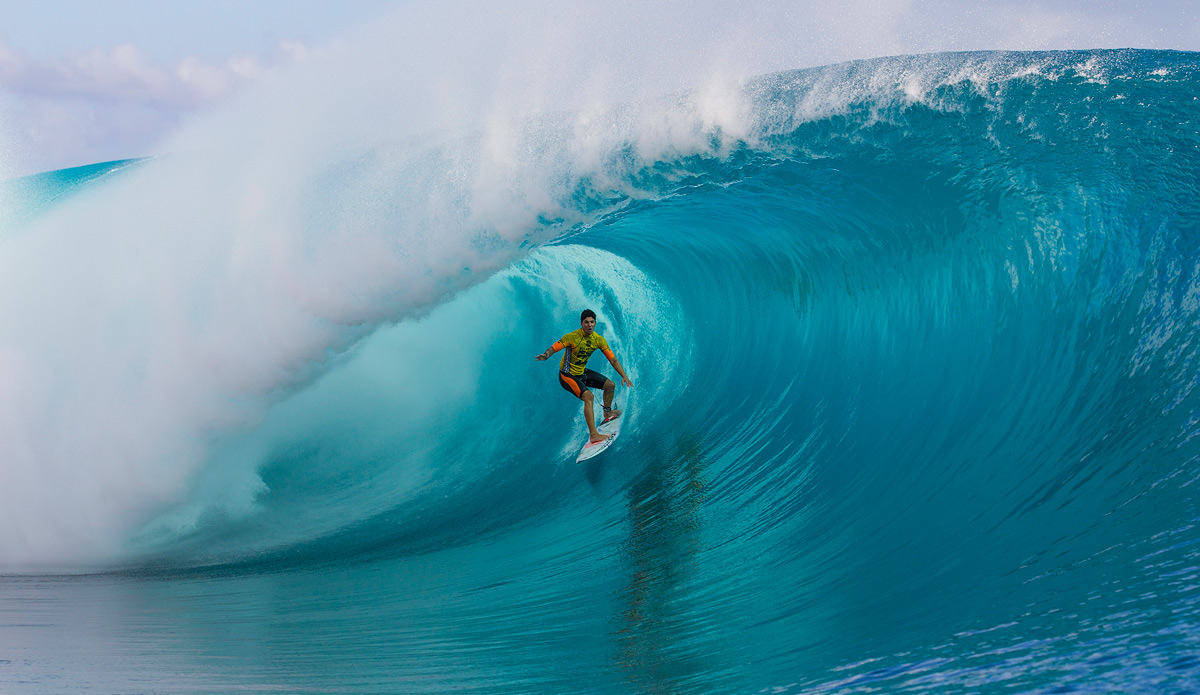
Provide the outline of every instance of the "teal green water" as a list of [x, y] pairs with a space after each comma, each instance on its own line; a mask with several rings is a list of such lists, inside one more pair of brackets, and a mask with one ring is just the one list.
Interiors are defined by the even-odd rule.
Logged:
[[[1200, 687], [1196, 482], [1200, 475], [1200, 395], [1195, 394], [1200, 318], [1200, 60], [1191, 53], [1123, 52], [961, 54], [889, 59], [764, 76], [746, 87], [748, 131], [714, 133], [712, 149], [646, 159], [632, 140], [608, 152], [598, 174], [563, 167], [559, 216], [544, 214], [517, 243], [487, 226], [466, 245], [400, 233], [371, 254], [428, 259], [405, 278], [428, 288], [421, 311], [400, 310], [414, 295], [376, 284], [314, 299], [303, 292], [373, 272], [360, 262], [339, 275], [306, 275], [293, 294], [327, 331], [320, 351], [278, 358], [290, 369], [255, 394], [221, 392], [213, 409], [154, 419], [143, 440], [199, 461], [163, 501], [126, 526], [110, 554], [55, 571], [16, 569], [14, 559], [37, 556], [12, 535], [0, 537], [10, 573], [0, 578], [0, 691], [27, 693], [819, 692], [1190, 692]], [[102, 345], [169, 345], [233, 384], [277, 365], [228, 361], [214, 332], [248, 353], [257, 325], [289, 346], [310, 338], [270, 313], [224, 312], [223, 291], [256, 257], [242, 246], [210, 265], [207, 248], [180, 241], [191, 262], [153, 282], [185, 307], [178, 325], [129, 297], [100, 307]], [[578, 407], [533, 356], [574, 326], [586, 305], [638, 384], [616, 396], [630, 417], [612, 450], [581, 466], [573, 462], [584, 432]], [[350, 218], [411, 220], [403, 199], [386, 197], [417, 169], [357, 156], [302, 180], [325, 209], [301, 228], [303, 259], [327, 258], [371, 239], [344, 233]], [[189, 166], [177, 159], [55, 173], [10, 184], [29, 191], [0, 254], [56, 237], [67, 203], [99, 199]], [[117, 410], [153, 391], [161, 364], [138, 372], [115, 347]], [[76, 376], [46, 390], [45, 413], [73, 413]], [[32, 505], [2, 512], [26, 540], [44, 531]], [[32, 463], [5, 475], [34, 489], [50, 476]], [[9, 299], [54, 315], [60, 298]], [[442, 189], [421, 182], [414, 195], [441, 200]], [[18, 354], [23, 336], [6, 333], [4, 347]], [[62, 360], [73, 376], [99, 366]], [[32, 434], [30, 451], [59, 452]], [[421, 166], [454, 161], [426, 151]]]

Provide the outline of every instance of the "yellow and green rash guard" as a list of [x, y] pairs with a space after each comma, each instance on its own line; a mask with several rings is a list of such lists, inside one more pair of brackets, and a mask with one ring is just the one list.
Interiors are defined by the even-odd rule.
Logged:
[[584, 374], [587, 362], [594, 351], [599, 350], [609, 359], [613, 359], [614, 355], [604, 338], [594, 331], [585, 337], [581, 328], [563, 336], [553, 347], [553, 351], [566, 349], [560, 364], [560, 372], [572, 376], [580, 376]]

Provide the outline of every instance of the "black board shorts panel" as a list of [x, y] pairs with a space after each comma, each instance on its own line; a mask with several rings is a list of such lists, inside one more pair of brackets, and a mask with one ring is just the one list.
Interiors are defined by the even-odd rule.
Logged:
[[605, 376], [593, 370], [587, 369], [583, 375], [577, 376], [570, 375], [559, 372], [559, 377], [560, 385], [578, 398], [582, 399], [585, 388], [591, 388], [602, 389], [608, 380]]

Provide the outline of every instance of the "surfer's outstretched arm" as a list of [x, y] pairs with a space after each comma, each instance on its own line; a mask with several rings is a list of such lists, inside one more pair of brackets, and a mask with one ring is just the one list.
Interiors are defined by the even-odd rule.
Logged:
[[622, 378], [625, 386], [630, 387], [634, 386], [633, 382], [627, 377], [615, 354], [610, 348], [604, 351], [605, 356], [617, 372]]
[[553, 345], [544, 352], [536, 356], [535, 355], [535, 360], [544, 361], [556, 352], [564, 348], [564, 346], [561, 341], [556, 341]]

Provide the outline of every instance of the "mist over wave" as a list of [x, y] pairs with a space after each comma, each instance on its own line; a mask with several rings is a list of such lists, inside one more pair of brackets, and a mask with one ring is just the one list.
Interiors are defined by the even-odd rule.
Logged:
[[[5, 296], [37, 299], [4, 304], [4, 461], [26, 485], [6, 486], [4, 507], [12, 514], [0, 545], [6, 565], [90, 562], [119, 555], [123, 536], [157, 507], [177, 500], [205, 458], [211, 433], [251, 426], [280, 394], [320, 372], [325, 358], [347, 348], [378, 324], [416, 316], [509, 263], [518, 255], [605, 210], [634, 190], [628, 175], [668, 150], [707, 151], [712, 124], [691, 103], [643, 114], [655, 128], [636, 123], [637, 111], [614, 118], [606, 103], [612, 92], [580, 83], [582, 56], [563, 67], [552, 50], [529, 53], [513, 47], [541, 31], [582, 40], [597, 13], [548, 12], [537, 27], [524, 27], [509, 12], [485, 11], [483, 17], [417, 8], [377, 27], [292, 76], [193, 124], [168, 145], [172, 156], [152, 160], [39, 214], [21, 213], [8, 225], [3, 263]], [[614, 38], [590, 38], [585, 82], [602, 81]], [[563, 116], [530, 116], [541, 108], [579, 106], [590, 100], [593, 108]], [[430, 32], [457, 38], [443, 45], [420, 37]]]

